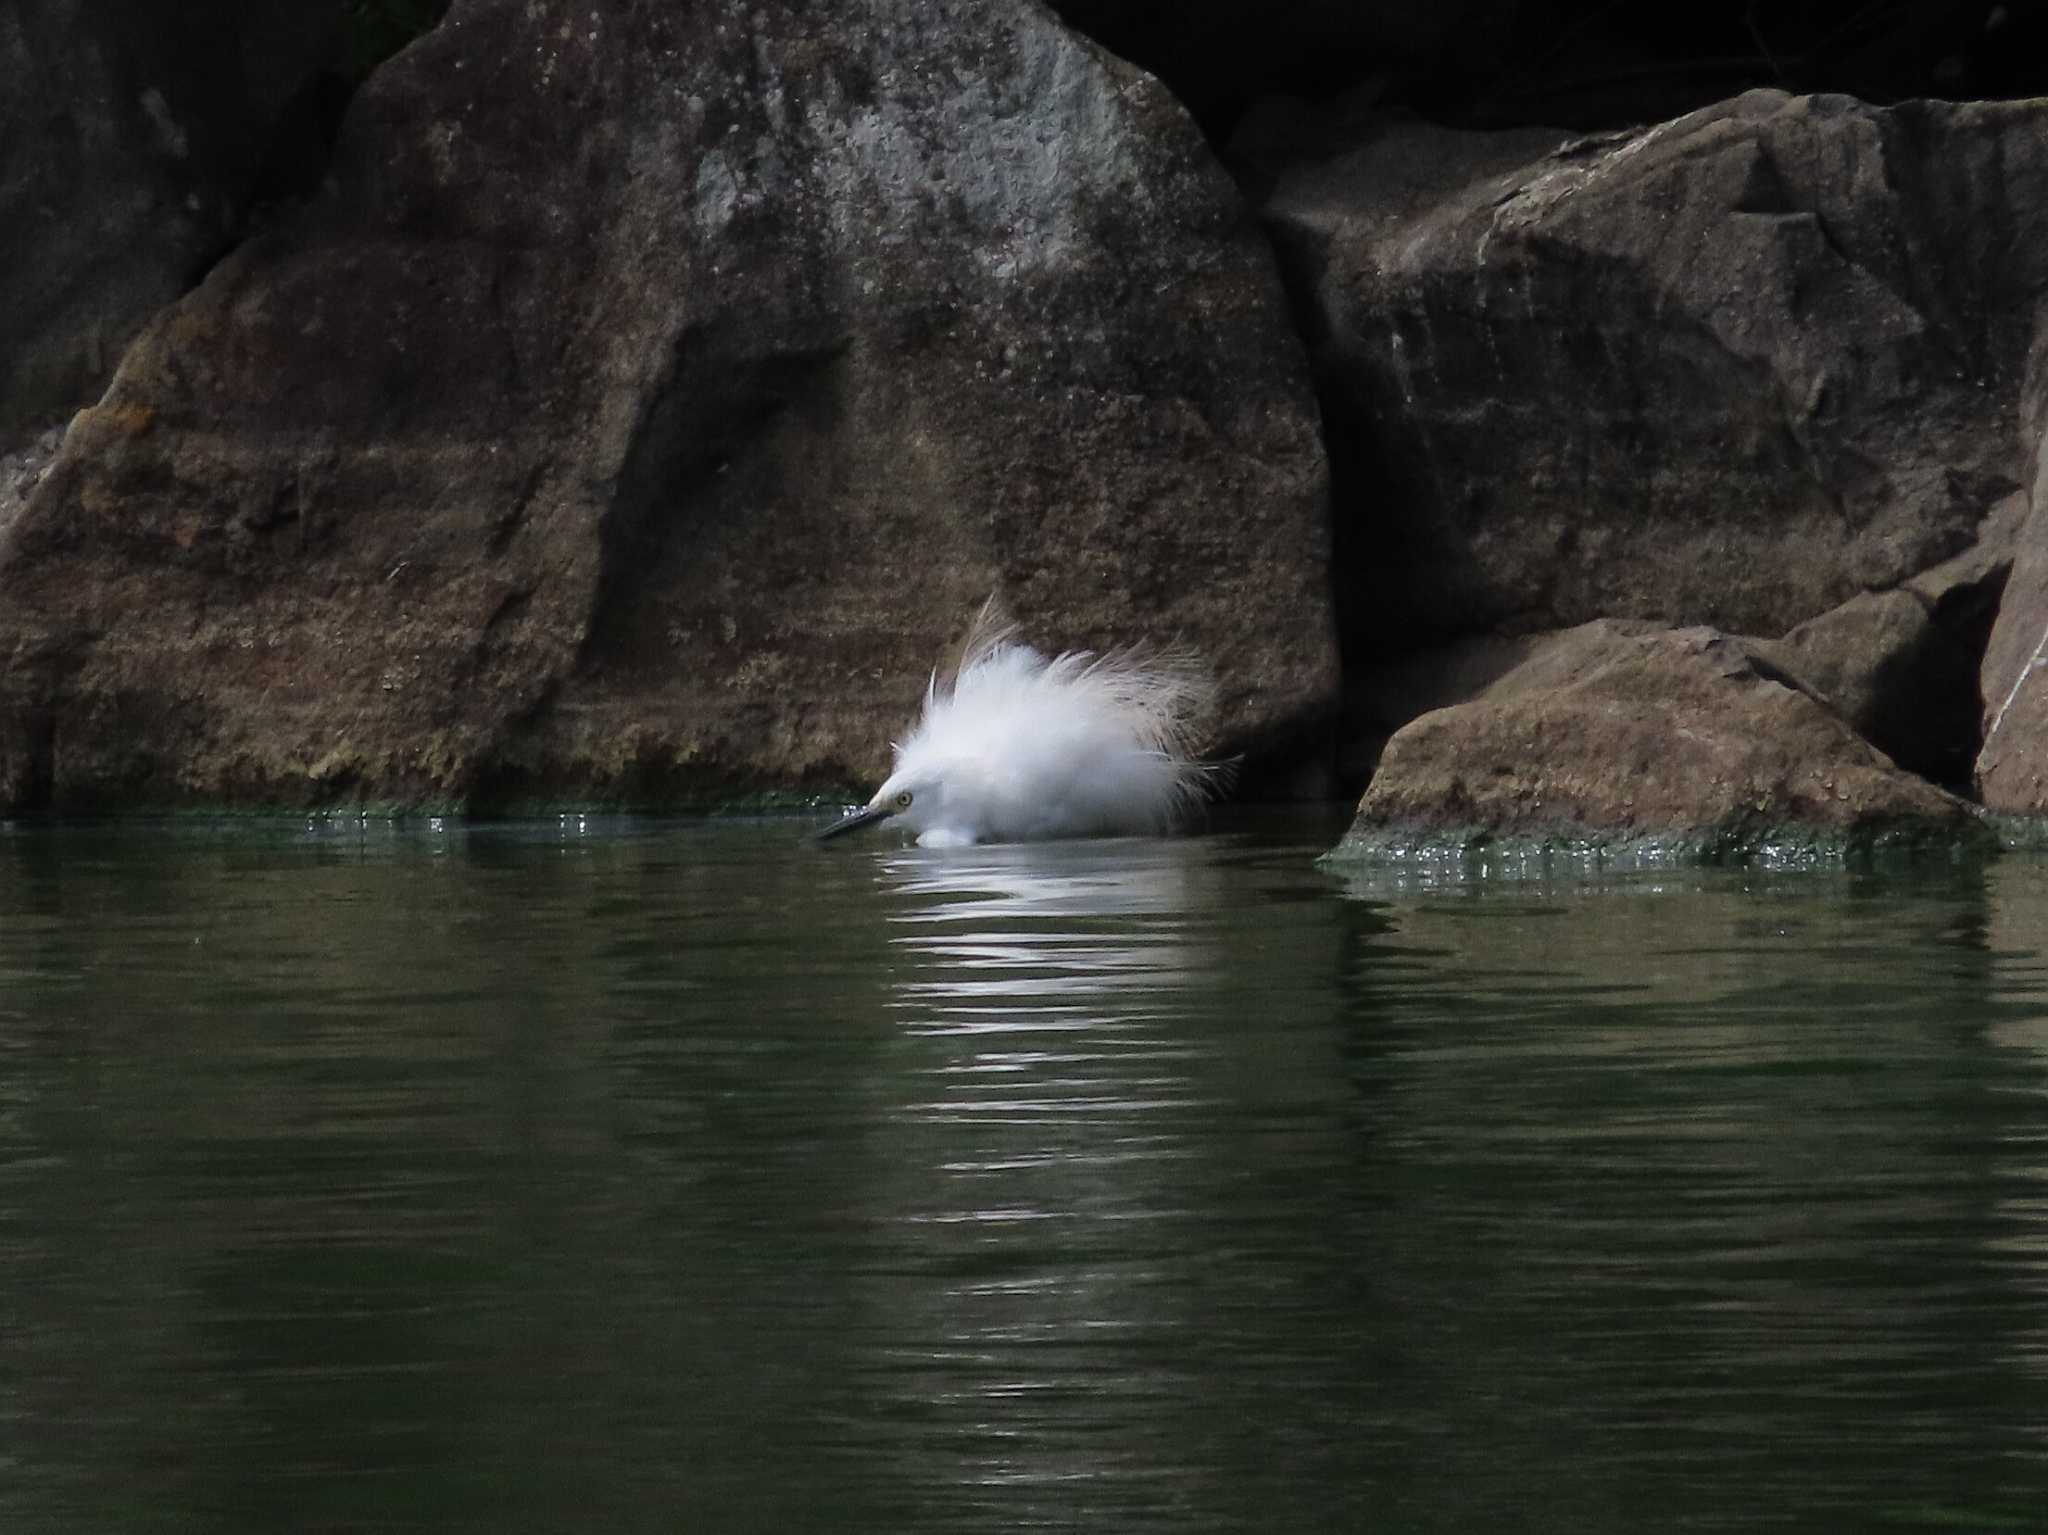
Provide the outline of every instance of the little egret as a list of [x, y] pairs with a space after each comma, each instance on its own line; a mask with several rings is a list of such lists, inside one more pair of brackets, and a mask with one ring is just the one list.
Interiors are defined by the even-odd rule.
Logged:
[[1018, 627], [992, 597], [971, 626], [949, 680], [933, 673], [920, 718], [894, 750], [894, 770], [868, 803], [818, 834], [822, 841], [889, 818], [901, 823], [924, 847], [957, 847], [977, 843], [1168, 832], [1208, 794], [1222, 787], [1225, 768], [1193, 757], [1193, 733], [1214, 708], [1215, 685], [1198, 657], [1188, 651], [1137, 645], [1101, 654], [1068, 651], [1050, 659], [1017, 638]]

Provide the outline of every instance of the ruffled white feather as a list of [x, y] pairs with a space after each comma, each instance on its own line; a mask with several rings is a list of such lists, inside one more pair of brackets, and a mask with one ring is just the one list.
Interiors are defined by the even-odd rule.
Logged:
[[920, 719], [895, 749], [895, 767], [869, 808], [895, 817], [928, 846], [1099, 835], [1158, 834], [1171, 830], [1223, 782], [1223, 769], [1194, 756], [1196, 735], [1214, 711], [1216, 686], [1200, 658], [1187, 649], [1137, 645], [1101, 654], [1068, 651], [1050, 659], [1018, 638], [1018, 628], [992, 597], [974, 621], [950, 678], [932, 677]]

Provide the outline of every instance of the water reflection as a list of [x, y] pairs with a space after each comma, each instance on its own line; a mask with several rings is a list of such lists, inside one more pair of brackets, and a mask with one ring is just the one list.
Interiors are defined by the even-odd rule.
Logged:
[[[1972, 867], [1891, 879], [1842, 873], [1630, 875], [1430, 886], [1353, 875], [1346, 893], [1383, 913], [1385, 931], [1360, 936], [1346, 974], [1356, 1017], [1376, 1020], [1351, 1051], [1351, 1070], [1386, 1111], [1378, 1126], [1404, 1204], [1431, 1197], [1459, 1216], [1431, 1222], [1434, 1249], [1401, 1256], [1454, 1316], [1485, 1307], [1498, 1330], [1484, 1362], [1520, 1385], [1508, 1412], [1554, 1425], [1557, 1455], [1604, 1468], [1611, 1490], [1723, 1475], [1744, 1487], [1750, 1511], [1796, 1509], [1823, 1524], [1879, 1508], [1886, 1519], [1997, 1523], [2015, 1512], [2008, 1460], [2042, 1420], [2019, 1362], [2039, 1348], [2041, 1207], [2016, 1205], [2012, 1137], [2037, 1138], [2041, 1065], [2008, 1049], [2008, 1019], [2037, 1013], [1993, 939], [2006, 899], [2001, 872]], [[1524, 1366], [1537, 1354], [1571, 1361], [1540, 1386]], [[2031, 967], [2048, 909], [2027, 902]], [[2025, 1245], [2025, 1286], [2015, 1289], [2015, 1241]], [[1460, 1389], [1483, 1401], [1489, 1383], [1471, 1378]], [[1899, 1458], [1870, 1457], [1876, 1439]]]
[[[2034, 861], [2008, 860], [1992, 872], [1987, 941], [1998, 966], [2005, 1005], [1992, 1019], [1988, 1033], [1993, 1045], [2027, 1063], [2031, 1069], [2013, 1072], [2003, 1091], [2012, 1103], [2000, 1149], [2006, 1192], [1995, 1212], [1999, 1229], [1988, 1241], [1987, 1261], [2008, 1267], [2048, 1303], [2048, 962], [2040, 949], [2048, 926], [2048, 868]], [[2042, 1305], [2028, 1326], [2016, 1328], [2006, 1348], [2011, 1362], [2038, 1384], [2048, 1379], [2048, 1304]], [[2035, 1441], [2048, 1446], [2048, 1406], [2032, 1416]]]
[[495, 828], [0, 838], [0, 1529], [398, 1529], [1154, 1530], [2027, 1527], [2048, 1493], [2048, 871], [2021, 862], [1900, 880], [1823, 875], [1349, 884], [1312, 867], [1318, 840], [1273, 833], [1033, 848], [819, 854], [785, 825]]
[[878, 1240], [897, 1256], [872, 1300], [922, 1345], [895, 1351], [877, 1381], [881, 1419], [910, 1427], [930, 1494], [955, 1519], [1053, 1520], [1078, 1486], [1114, 1505], [1186, 1466], [1149, 1428], [1159, 1403], [1191, 1388], [1172, 1348], [1188, 1321], [1171, 1276], [1197, 1257], [1187, 1226], [1195, 1130], [1208, 1100], [1200, 1043], [1189, 1027], [1188, 993], [1210, 980], [1218, 957], [1203, 940], [1204, 882], [1214, 882], [1201, 845], [1143, 841], [900, 853], [880, 866], [889, 901], [890, 1012], [914, 1051], [909, 1079], [924, 1089], [901, 1102], [891, 1128], [892, 1164], [909, 1176], [888, 1188]]
[[[928, 1037], [1086, 1033], [1102, 1044], [1128, 1039], [1134, 1028], [1171, 1012], [1174, 995], [1194, 984], [1213, 962], [1190, 932], [1199, 867], [1192, 856], [1167, 854], [1157, 841], [983, 848], [953, 864], [908, 856], [884, 865], [883, 874], [899, 904], [890, 914], [893, 1001], [909, 1033]], [[986, 1038], [975, 1060], [993, 1069], [1026, 1063]]]

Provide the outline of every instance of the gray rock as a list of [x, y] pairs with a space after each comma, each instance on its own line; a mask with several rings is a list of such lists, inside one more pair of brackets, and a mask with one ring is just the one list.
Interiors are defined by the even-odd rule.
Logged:
[[7, 530], [26, 504], [29, 496], [54, 460], [62, 441], [63, 431], [53, 428], [45, 431], [11, 452], [0, 452], [0, 541], [4, 541]]
[[0, 545], [0, 803], [513, 803], [534, 798], [690, 803], [763, 787], [836, 788], [877, 776], [944, 643], [994, 588], [1039, 642], [1059, 645], [1179, 637], [1205, 650], [1224, 681], [1219, 747], [1256, 750], [1310, 729], [1334, 707], [1335, 663], [1325, 577], [1327, 487], [1314, 401], [1267, 248], [1188, 119], [1158, 85], [1073, 36], [1032, 3], [860, 0], [825, 12], [790, 0], [600, 9], [554, 0], [461, 0], [443, 26], [371, 77], [344, 126], [330, 197], [240, 250], [143, 334]]
[[1620, 615], [1776, 636], [1865, 592], [1884, 592], [1969, 548], [1990, 511], [2025, 482], [2031, 449], [2016, 420], [2048, 250], [2038, 228], [2048, 200], [2048, 104], [1909, 104], [1890, 110], [1761, 91], [1647, 130], [1580, 138], [1544, 133], [1470, 134], [1387, 120], [1347, 151], [1288, 170], [1264, 207], [1312, 330], [1332, 445], [1342, 618], [1363, 655], [1495, 627], [1534, 632]]

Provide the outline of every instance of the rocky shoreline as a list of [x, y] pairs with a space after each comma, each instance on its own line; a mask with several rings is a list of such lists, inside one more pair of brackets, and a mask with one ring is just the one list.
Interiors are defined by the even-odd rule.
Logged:
[[[1153, 57], [1132, 11], [1021, 0], [710, 0], [690, 8], [469, 0], [337, 97], [334, 37], [243, 4], [200, 8], [248, 67], [123, 31], [126, 1], [39, 0], [0, 42], [0, 61], [40, 91], [16, 106], [0, 219], [22, 233], [0, 318], [0, 815], [216, 807], [687, 807], [871, 783], [947, 641], [991, 590], [1054, 647], [1172, 638], [1202, 650], [1223, 682], [1214, 747], [1245, 759], [1247, 793], [1363, 796], [1355, 838], [1577, 836], [1720, 847], [1781, 834], [1981, 840], [1983, 814], [2048, 814], [2048, 484], [2043, 481], [2048, 100], [1870, 102], [1755, 88], [1615, 128], [1431, 122], [1387, 82], [1438, 76], [1456, 33], [1395, 5], [1347, 10], [1344, 49], [1387, 70], [1232, 106], [1223, 51]], [[1246, 85], [1284, 90], [1290, 49], [1267, 38]], [[1081, 25], [1169, 71], [1174, 87], [1104, 49]], [[1307, 39], [1329, 16], [1307, 5], [1283, 14]], [[345, 99], [322, 138], [305, 114]]]

